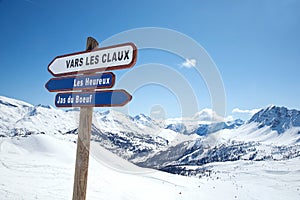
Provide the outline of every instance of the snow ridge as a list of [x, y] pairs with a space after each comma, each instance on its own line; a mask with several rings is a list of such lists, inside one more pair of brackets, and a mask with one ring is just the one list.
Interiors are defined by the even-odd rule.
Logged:
[[271, 129], [276, 131], [281, 134], [285, 132], [287, 130], [293, 127], [300, 127], [300, 111], [294, 110], [296, 109], [288, 110], [287, 108], [283, 107], [278, 107], [274, 105], [273, 105], [261, 110], [255, 114], [254, 115], [249, 121], [249, 123], [254, 122], [260, 123], [259, 124], [259, 128], [266, 127], [264, 126], [269, 126]]

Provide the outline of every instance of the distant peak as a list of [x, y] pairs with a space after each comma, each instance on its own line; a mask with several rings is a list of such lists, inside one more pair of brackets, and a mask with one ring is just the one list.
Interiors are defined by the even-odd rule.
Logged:
[[289, 109], [285, 107], [281, 107], [273, 105], [269, 105], [269, 106], [261, 110], [255, 114], [253, 116], [249, 121], [248, 123], [255, 122], [260, 124], [260, 127], [269, 126], [272, 130], [276, 130], [278, 133], [282, 133], [286, 130], [293, 127], [299, 127], [300, 125], [300, 111], [293, 109]]
[[73, 108], [65, 110], [65, 112], [71, 112], [76, 111], [80, 111], [80, 108], [76, 107], [73, 107]]
[[279, 107], [273, 104], [269, 104], [266, 109], [271, 109], [277, 107]]
[[105, 116], [126, 116], [131, 117], [129, 115], [119, 111], [113, 109], [109, 109], [109, 110], [103, 112], [99, 112], [100, 115]]
[[145, 115], [146, 114], [140, 114], [138, 115], [137, 115], [133, 118], [136, 119], [140, 119], [138, 120], [142, 119], [145, 119], [149, 121], [152, 119], [150, 117]]
[[18, 100], [11, 98], [3, 96], [0, 96], [0, 104], [7, 106], [14, 107], [32, 107], [34, 106], [30, 104], [23, 101]]
[[52, 106], [48, 105], [37, 104], [39, 105], [35, 106], [36, 108], [39, 107], [50, 109], [54, 109]]
[[261, 109], [262, 112], [277, 112], [275, 111], [285, 112], [289, 111], [289, 109], [283, 106], [270, 105], [264, 109]]
[[102, 113], [106, 115], [109, 114], [117, 114], [121, 113], [112, 109], [110, 109], [104, 112]]

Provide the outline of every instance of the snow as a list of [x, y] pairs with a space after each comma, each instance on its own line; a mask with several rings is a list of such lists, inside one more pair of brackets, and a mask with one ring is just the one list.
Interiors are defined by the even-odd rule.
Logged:
[[[109, 200], [128, 199], [133, 200], [146, 199], [163, 199], [167, 200], [181, 199], [185, 200], [196, 199], [262, 199], [300, 199], [300, 158], [283, 161], [263, 161], [259, 162], [247, 161], [240, 161], [208, 164], [202, 167], [214, 169], [210, 176], [200, 178], [175, 175], [162, 172], [151, 169], [146, 169], [135, 166], [103, 149], [97, 143], [92, 143], [89, 169], [87, 199], [102, 199]], [[55, 135], [32, 135], [28, 137], [0, 138], [0, 199], [4, 200], [17, 199], [71, 199], [72, 195], [76, 144], [68, 138]]]
[[27, 134], [28, 132], [37, 133], [45, 132], [50, 133], [63, 133], [69, 131], [78, 127], [78, 111], [66, 112], [62, 110], [56, 109], [50, 106], [42, 106], [44, 105], [33, 106], [27, 103], [20, 101], [1, 96], [0, 97], [0, 134], [7, 136], [11, 136], [18, 135]]
[[[214, 184], [217, 182], [215, 186], [216, 190], [218, 190], [218, 185], [219, 181], [214, 181], [218, 176], [221, 183], [222, 182], [231, 182], [233, 187], [229, 188], [237, 199], [299, 199], [300, 195], [300, 186], [299, 179], [300, 175], [299, 166], [300, 158], [283, 161], [270, 161], [268, 162], [264, 161], [260, 162], [246, 161], [240, 161], [209, 164], [204, 167], [213, 167], [214, 171], [219, 171], [212, 176], [212, 180], [207, 181]], [[223, 191], [223, 195], [228, 195], [229, 191]], [[227, 199], [225, 196], [223, 199]]]
[[271, 129], [269, 126], [265, 126], [261, 128], [257, 128], [259, 127], [259, 123], [255, 122], [252, 122], [245, 124], [235, 129], [229, 130], [222, 130], [216, 133], [220, 139], [220, 141], [223, 140], [249, 141], [260, 142], [264, 144], [281, 145], [291, 145], [297, 143], [297, 141], [300, 137], [298, 133], [300, 131], [300, 127], [294, 127], [287, 130], [286, 130], [284, 134], [280, 134], [276, 131]]
[[18, 108], [25, 107], [32, 107], [34, 106], [30, 104], [23, 101], [18, 100], [3, 96], [0, 96], [0, 104], [5, 105], [12, 107], [20, 107]]
[[[183, 123], [188, 132], [196, 129], [201, 125], [212, 125], [216, 122], [225, 122], [217, 115], [214, 122], [210, 120], [215, 114], [211, 109], [205, 109], [189, 119], [170, 119], [163, 122], [156, 121], [142, 114], [135, 117], [111, 110], [106, 112], [94, 112], [93, 121], [94, 134], [91, 143], [91, 147], [87, 199], [131, 199], [171, 199], [261, 199], [300, 199], [300, 157], [294, 156], [293, 151], [297, 150], [300, 139], [299, 111], [270, 106], [244, 125], [231, 129], [226, 129], [201, 137], [195, 134], [184, 134], [165, 128], [169, 124]], [[74, 133], [78, 125], [78, 109], [65, 111], [42, 105], [34, 106], [24, 102], [0, 96], [0, 200], [21, 199], [71, 199], [72, 195], [76, 148], [77, 134], [66, 134], [67, 132]], [[274, 160], [260, 159], [263, 161], [249, 161], [252, 151], [242, 155], [239, 161], [223, 162], [214, 162], [199, 166], [185, 166], [190, 169], [203, 169], [205, 173], [194, 175], [190, 177], [171, 174], [152, 169], [139, 167], [123, 159], [100, 146], [99, 141], [107, 142], [103, 146], [114, 148], [118, 151], [120, 156], [129, 157], [132, 153], [129, 149], [141, 150], [145, 149], [153, 155], [165, 150], [171, 150], [165, 160], [172, 162], [171, 157], [185, 159], [198, 159], [204, 155], [200, 152], [202, 144], [204, 153], [217, 145], [216, 153], [225, 145], [235, 145], [241, 149], [249, 140], [257, 150], [256, 158], [263, 158], [267, 155], [272, 155]], [[99, 136], [109, 136], [119, 142], [121, 146], [114, 145], [109, 139], [105, 140]], [[185, 155], [174, 155], [194, 147], [199, 147]], [[136, 157], [130, 161], [144, 161], [146, 157]], [[278, 119], [282, 119], [282, 123], [274, 123]], [[132, 146], [123, 146], [122, 141]], [[230, 143], [233, 141], [241, 141], [241, 143]], [[288, 147], [283, 151], [280, 147]]]
[[12, 124], [14, 124], [18, 119], [23, 117], [33, 106], [27, 103], [20, 101], [12, 99], [2, 96], [0, 96], [0, 130], [5, 136], [8, 132], [9, 129], [10, 131], [13, 127]]

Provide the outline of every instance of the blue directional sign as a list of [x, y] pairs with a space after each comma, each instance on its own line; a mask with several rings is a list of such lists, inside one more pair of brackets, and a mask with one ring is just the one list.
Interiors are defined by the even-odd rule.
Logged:
[[112, 107], [123, 106], [129, 102], [132, 98], [132, 97], [127, 91], [120, 89], [122, 90], [108, 90], [104, 91], [86, 92], [76, 92], [62, 93], [58, 93], [55, 98], [55, 103], [56, 107]]
[[58, 78], [53, 78], [48, 81], [45, 86], [50, 92], [65, 91], [77, 90], [86, 89], [93, 89], [110, 88], [114, 86], [115, 80], [115, 76], [113, 73], [110, 72], [106, 73], [88, 76], [77, 76]]

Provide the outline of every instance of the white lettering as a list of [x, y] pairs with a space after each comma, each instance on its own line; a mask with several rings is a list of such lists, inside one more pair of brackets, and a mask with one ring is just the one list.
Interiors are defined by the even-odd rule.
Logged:
[[78, 80], [74, 79], [73, 86], [74, 87], [78, 87], [83, 86], [83, 80]]
[[100, 79], [102, 78], [98, 79], [100, 78], [90, 79], [88, 76], [85, 80], [85, 86], [100, 86], [105, 84], [109, 84], [110, 82], [110, 78], [106, 78]]
[[89, 97], [85, 96], [76, 95], [75, 99], [75, 103], [78, 104], [85, 104], [86, 103], [87, 104], [92, 103], [92, 95], [89, 95]]

